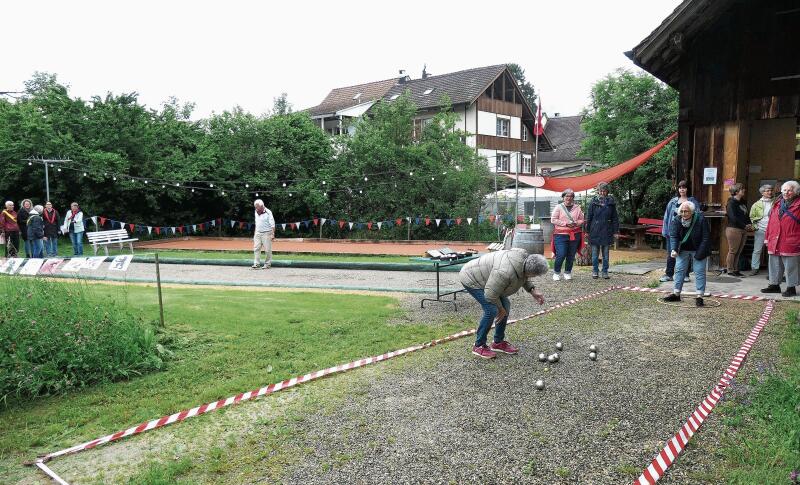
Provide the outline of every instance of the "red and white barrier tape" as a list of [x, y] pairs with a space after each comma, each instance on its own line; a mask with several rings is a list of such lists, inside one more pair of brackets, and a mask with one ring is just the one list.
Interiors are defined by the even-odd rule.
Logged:
[[[714, 388], [695, 410], [681, 428], [667, 443], [662, 450], [658, 453], [633, 485], [655, 484], [665, 473], [684, 449], [691, 438], [698, 430], [716, 406], [740, 368], [764, 327], [768, 322], [774, 308], [774, 301], [769, 299], [757, 323], [733, 358]], [[736, 295], [713, 295], [715, 296], [749, 300], [762, 299], [761, 297], [736, 298]], [[635, 289], [639, 292], [643, 289]]]
[[[717, 298], [732, 299], [750, 301], [764, 301], [769, 299], [759, 296], [740, 295], [724, 294], [711, 294], [708, 296]], [[666, 294], [671, 293], [673, 291], [650, 288], [645, 288], [633, 286], [618, 286], [617, 288], [622, 290], [655, 293], [662, 293]]]
[[[211, 411], [270, 394], [333, 374], [338, 373], [372, 364], [451, 341], [476, 333], [476, 329], [469, 329], [422, 344], [339, 365], [293, 378], [274, 384], [209, 403], [143, 423], [115, 433], [45, 455], [36, 460], [34, 464], [45, 472], [50, 477], [62, 484], [67, 484], [51, 470], [43, 464], [56, 457], [79, 452], [97, 447], [107, 443], [155, 429], [207, 413]], [[508, 321], [510, 324], [546, 314], [558, 309], [605, 294], [616, 289], [616, 287], [609, 288], [560, 303], [522, 318]]]

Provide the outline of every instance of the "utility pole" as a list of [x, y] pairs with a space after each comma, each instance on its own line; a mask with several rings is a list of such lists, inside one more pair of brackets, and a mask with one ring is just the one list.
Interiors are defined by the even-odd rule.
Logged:
[[46, 197], [46, 201], [50, 201], [49, 182], [49, 165], [68, 162], [72, 162], [72, 159], [48, 159], [42, 158], [31, 157], [22, 160], [28, 162], [28, 165], [32, 165], [34, 163], [43, 163], [45, 170], [45, 179]]

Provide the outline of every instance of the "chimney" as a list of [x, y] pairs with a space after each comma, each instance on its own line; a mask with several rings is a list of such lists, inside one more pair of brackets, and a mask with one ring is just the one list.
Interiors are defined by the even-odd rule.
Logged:
[[561, 115], [560, 114], [559, 112], [555, 112], [554, 115], [555, 118], [557, 118]]
[[425, 64], [422, 71], [422, 79], [427, 79], [430, 75], [427, 71], [426, 69], [427, 65]]

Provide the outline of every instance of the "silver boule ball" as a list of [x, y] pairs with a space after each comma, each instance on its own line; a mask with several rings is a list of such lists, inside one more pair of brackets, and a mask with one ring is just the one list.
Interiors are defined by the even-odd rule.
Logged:
[[543, 390], [545, 386], [543, 380], [540, 379], [535, 382], [535, 383], [536, 388], [539, 390]]
[[559, 361], [560, 357], [561, 356], [557, 353], [554, 353], [553, 355], [556, 362]]
[[589, 355], [590, 360], [595, 361], [597, 360], [597, 354], [594, 352], [590, 352]]
[[547, 361], [547, 355], [544, 353], [539, 353], [538, 355], [538, 359], [540, 362], [544, 362]]
[[555, 345], [556, 349], [560, 351], [563, 350], [563, 343], [561, 342], [557, 342]]
[[595, 352], [595, 354], [598, 350], [598, 346], [594, 344], [591, 344], [589, 347], [590, 352]]
[[550, 363], [554, 363], [556, 362], [556, 358], [553, 353], [547, 357], [547, 361]]

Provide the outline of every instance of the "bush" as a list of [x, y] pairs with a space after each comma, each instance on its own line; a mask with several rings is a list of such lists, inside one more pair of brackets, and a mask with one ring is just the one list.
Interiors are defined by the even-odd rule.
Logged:
[[97, 382], [123, 379], [149, 371], [162, 368], [163, 362], [159, 354], [166, 351], [157, 343], [154, 325], [131, 313], [129, 309], [114, 302], [100, 302], [91, 298], [91, 289], [79, 283], [62, 283], [28, 277], [1, 277], [0, 282], [0, 399], [6, 400], [8, 396], [31, 397], [61, 393]]

